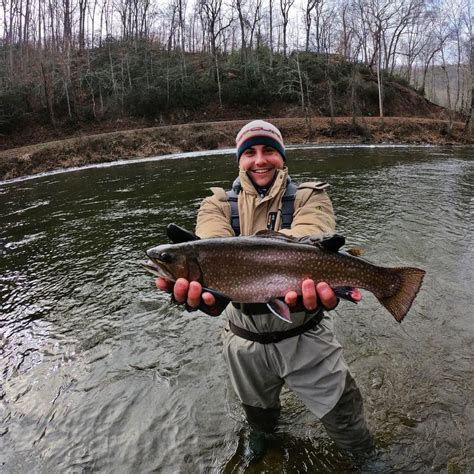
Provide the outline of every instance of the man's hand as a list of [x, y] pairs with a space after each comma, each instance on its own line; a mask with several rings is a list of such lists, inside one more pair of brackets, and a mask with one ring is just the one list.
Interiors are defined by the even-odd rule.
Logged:
[[[157, 288], [168, 293], [173, 293], [174, 299], [181, 304], [187, 303], [191, 308], [197, 308], [201, 302], [201, 298], [206, 305], [211, 307], [216, 304], [216, 299], [211, 293], [202, 291], [202, 285], [194, 281], [190, 282], [183, 278], [179, 278], [175, 283], [168, 281], [163, 278], [156, 278], [156, 284]], [[308, 311], [314, 311], [318, 305], [318, 301], [328, 310], [334, 309], [338, 302], [336, 294], [326, 282], [321, 282], [315, 285], [313, 280], [305, 279], [302, 285], [302, 292], [303, 304]], [[290, 307], [297, 305], [298, 294], [294, 291], [290, 291], [285, 296], [285, 301]]]
[[[318, 305], [318, 300], [328, 311], [336, 307], [338, 301], [336, 295], [329, 285], [325, 282], [319, 282], [316, 286], [313, 280], [307, 279], [302, 282], [302, 292], [303, 304], [308, 311], [314, 311]], [[290, 291], [285, 296], [285, 301], [290, 307], [296, 305], [298, 296], [296, 291]]]
[[202, 291], [202, 285], [199, 283], [194, 281], [190, 282], [184, 278], [180, 278], [174, 283], [166, 280], [160, 277], [156, 279], [156, 285], [158, 289], [169, 293], [173, 293], [174, 299], [181, 304], [186, 303], [191, 307], [195, 308], [199, 306], [201, 302], [201, 298], [207, 306], [212, 306], [217, 303], [215, 297], [210, 293]]

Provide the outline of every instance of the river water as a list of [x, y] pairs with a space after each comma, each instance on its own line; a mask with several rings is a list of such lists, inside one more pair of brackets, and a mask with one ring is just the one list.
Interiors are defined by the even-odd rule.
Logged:
[[[229, 187], [236, 173], [235, 156], [228, 154], [152, 161], [48, 175], [31, 180], [0, 183], [1, 248], [0, 431], [0, 472], [349, 472], [354, 466], [351, 459], [332, 444], [318, 421], [291, 392], [283, 391], [281, 424], [269, 450], [258, 464], [250, 464], [243, 454], [248, 429], [238, 403], [228, 383], [219, 337], [224, 321], [168, 305], [168, 297], [155, 290], [152, 278], [137, 266], [147, 248], [165, 241], [166, 225], [173, 222], [192, 229], [196, 209], [211, 185]], [[377, 453], [361, 470], [369, 472], [474, 472], [474, 313], [473, 308], [474, 268], [473, 245], [474, 161], [472, 148], [389, 147], [323, 147], [289, 151], [290, 172], [297, 181], [318, 179], [330, 182], [340, 232], [346, 235], [348, 243], [365, 248], [365, 257], [378, 264], [419, 266], [427, 271], [423, 288], [401, 326], [367, 292], [358, 306], [343, 301], [333, 313], [337, 336], [345, 348], [345, 356], [363, 394], [369, 425], [376, 439]]]

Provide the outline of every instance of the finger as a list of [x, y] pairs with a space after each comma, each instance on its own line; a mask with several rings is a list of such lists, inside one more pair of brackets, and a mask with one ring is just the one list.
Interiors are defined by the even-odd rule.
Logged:
[[285, 301], [288, 306], [295, 306], [297, 302], [297, 298], [298, 296], [296, 291], [289, 291], [285, 296]]
[[203, 292], [205, 293], [202, 293], [202, 298], [204, 302], [207, 306], [213, 306], [216, 304], [216, 300], [215, 296], [211, 293], [207, 292]]
[[305, 279], [302, 284], [302, 289], [303, 303], [307, 310], [311, 311], [317, 308], [317, 295], [315, 286], [314, 281], [310, 279]]
[[321, 282], [317, 284], [316, 289], [318, 295], [320, 299], [322, 304], [325, 308], [329, 310], [334, 308], [337, 304], [337, 296], [331, 288], [326, 282]]
[[179, 303], [183, 303], [186, 301], [188, 293], [189, 285], [189, 281], [183, 278], [179, 278], [175, 283], [173, 292], [175, 300]]
[[361, 291], [357, 288], [353, 288], [352, 292], [351, 293], [352, 298], [357, 302], [361, 301], [362, 299], [362, 295]]
[[189, 283], [189, 289], [187, 297], [187, 301], [188, 305], [194, 308], [195, 307], [199, 306], [201, 300], [202, 288], [201, 284], [195, 281], [193, 281]]
[[156, 286], [159, 290], [167, 292], [171, 292], [173, 288], [173, 282], [168, 281], [161, 277], [160, 277], [155, 280], [155, 282]]

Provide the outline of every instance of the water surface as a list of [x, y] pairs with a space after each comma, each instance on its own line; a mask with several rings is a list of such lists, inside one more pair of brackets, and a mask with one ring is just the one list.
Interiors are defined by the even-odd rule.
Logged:
[[[166, 225], [173, 222], [192, 229], [198, 204], [212, 186], [229, 187], [237, 171], [234, 155], [222, 155], [146, 162], [43, 176], [39, 179], [0, 184], [1, 249], [0, 284], [1, 313], [0, 470], [7, 472], [109, 471], [128, 472], [342, 472], [352, 470], [352, 461], [335, 447], [316, 420], [293, 394], [284, 390], [282, 420], [272, 447], [260, 463], [251, 467], [243, 456], [243, 445], [248, 432], [241, 409], [227, 381], [218, 338], [224, 321], [168, 305], [168, 298], [153, 288], [153, 279], [137, 267], [145, 249], [164, 241]], [[473, 356], [474, 352], [473, 291], [473, 216], [474, 188], [472, 148], [328, 147], [289, 151], [290, 174], [298, 181], [318, 179], [329, 182], [340, 230], [350, 243], [364, 248], [367, 259], [389, 265], [414, 265], [428, 270], [423, 289], [401, 326], [367, 292], [359, 306], [343, 303], [333, 312], [337, 335], [344, 346], [346, 358], [364, 396], [368, 421], [377, 443], [377, 456], [363, 468], [374, 472], [427, 471], [473, 472], [474, 464]]]

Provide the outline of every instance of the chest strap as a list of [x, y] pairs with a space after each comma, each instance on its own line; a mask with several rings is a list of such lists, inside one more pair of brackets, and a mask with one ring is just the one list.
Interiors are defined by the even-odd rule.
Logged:
[[[281, 229], [287, 229], [291, 228], [293, 218], [295, 197], [298, 186], [290, 181], [288, 183], [281, 201]], [[236, 236], [240, 235], [240, 222], [238, 206], [238, 195], [241, 189], [240, 181], [237, 179], [234, 183], [232, 189], [226, 192], [228, 201], [231, 209], [231, 225]], [[276, 229], [268, 227], [271, 231]]]
[[229, 321], [229, 326], [232, 333], [244, 339], [264, 344], [276, 343], [286, 339], [300, 335], [316, 327], [320, 323], [324, 316], [324, 313], [321, 309], [314, 317], [302, 325], [286, 331], [279, 331], [263, 333], [255, 333], [244, 329], [236, 325], [231, 321]]

